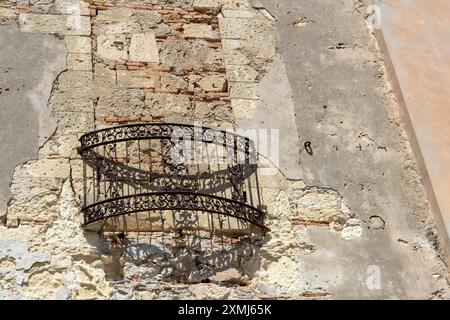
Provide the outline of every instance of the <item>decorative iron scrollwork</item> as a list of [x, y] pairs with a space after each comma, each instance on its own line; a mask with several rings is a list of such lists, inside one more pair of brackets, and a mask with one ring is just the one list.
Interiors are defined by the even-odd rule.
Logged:
[[84, 205], [82, 209], [85, 226], [101, 221], [137, 213], [170, 211], [179, 213], [173, 228], [183, 229], [183, 222], [193, 224], [199, 220], [194, 217], [190, 218], [188, 213], [203, 213], [222, 216], [219, 221], [222, 227], [223, 218], [232, 218], [265, 229], [264, 222], [265, 212], [259, 209], [263, 207], [257, 181], [256, 152], [255, 146], [250, 139], [233, 133], [185, 124], [157, 123], [147, 123], [121, 126], [99, 130], [84, 135], [80, 138], [81, 144], [79, 151], [83, 159], [84, 185]]

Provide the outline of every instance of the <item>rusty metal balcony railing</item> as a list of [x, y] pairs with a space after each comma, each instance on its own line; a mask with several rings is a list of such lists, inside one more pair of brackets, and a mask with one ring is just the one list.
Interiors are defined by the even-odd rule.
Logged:
[[84, 190], [84, 205], [82, 209], [85, 228], [94, 230], [165, 232], [175, 230], [203, 230], [215, 233], [244, 234], [258, 230], [265, 230], [264, 222], [265, 212], [260, 195], [257, 171], [255, 146], [250, 139], [233, 133], [185, 124], [157, 123], [145, 123], [106, 128], [83, 135], [80, 139], [81, 143], [79, 151], [83, 160]]

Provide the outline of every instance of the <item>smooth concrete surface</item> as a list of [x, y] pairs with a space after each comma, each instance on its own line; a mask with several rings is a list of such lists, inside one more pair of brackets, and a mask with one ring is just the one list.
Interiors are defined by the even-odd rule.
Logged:
[[[265, 148], [261, 148], [257, 151], [279, 169], [287, 179], [297, 179], [301, 178], [299, 170], [299, 145], [298, 134], [295, 122], [295, 113], [291, 87], [285, 69], [285, 64], [281, 55], [277, 55], [259, 84], [258, 93], [261, 98], [259, 102], [254, 115], [249, 119], [243, 119], [238, 121], [239, 127], [245, 130], [268, 130], [259, 132], [259, 138], [267, 138], [268, 146]], [[277, 112], [272, 112], [275, 105], [280, 110]], [[270, 175], [276, 173], [269, 171], [264, 173]], [[267, 137], [261, 137], [262, 133], [267, 133]], [[261, 143], [260, 147], [265, 145]]]
[[[434, 286], [446, 286], [445, 282], [437, 283], [446, 275], [437, 276], [442, 264], [431, 212], [415, 161], [387, 78], [384, 72], [384, 63], [375, 38], [368, 29], [365, 18], [369, 1], [304, 0], [300, 1], [274, 0], [260, 0], [276, 20], [278, 51], [285, 65], [279, 72], [286, 72], [289, 84], [285, 91], [291, 91], [295, 122], [299, 146], [298, 155], [300, 164], [292, 175], [300, 177], [310, 187], [327, 188], [339, 193], [353, 214], [363, 221], [364, 229], [361, 238], [351, 241], [340, 240], [326, 228], [307, 227], [305, 237], [316, 246], [316, 252], [301, 259], [302, 274], [311, 286], [326, 288], [334, 298], [423, 299], [434, 297], [437, 291]], [[286, 119], [293, 113], [283, 104], [273, 104], [274, 110], [266, 112], [266, 118], [283, 118], [273, 113], [286, 113]], [[370, 224], [373, 218], [382, 219], [386, 225], [380, 229], [373, 229]], [[367, 283], [373, 272], [379, 275], [379, 285], [373, 286]], [[282, 135], [279, 140], [292, 139], [292, 135]], [[309, 153], [304, 146], [308, 141], [312, 145]], [[281, 128], [285, 125], [284, 121], [278, 124]]]
[[56, 123], [53, 121], [47, 106], [53, 85], [57, 77], [66, 67], [65, 59], [66, 53], [64, 42], [51, 35], [26, 34], [19, 31], [15, 21], [0, 26], [0, 156], [1, 160], [0, 173], [0, 221], [5, 215], [7, 203], [10, 197], [10, 184], [16, 166], [37, 157], [38, 148], [55, 130]]
[[441, 220], [441, 232], [444, 239], [447, 243], [447, 256], [449, 251], [450, 219], [450, 41], [450, 0], [435, 0], [431, 1], [421, 0], [400, 1], [396, 0], [379, 0], [381, 28], [377, 32], [388, 62], [391, 79], [395, 82], [397, 97], [402, 106], [403, 118], [407, 125], [414, 149], [421, 166], [435, 215], [435, 220]]

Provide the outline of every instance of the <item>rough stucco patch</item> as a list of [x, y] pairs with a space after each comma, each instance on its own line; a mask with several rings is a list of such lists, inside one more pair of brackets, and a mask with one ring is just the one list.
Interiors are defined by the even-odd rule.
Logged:
[[[269, 66], [266, 74], [259, 84], [258, 91], [261, 98], [251, 119], [241, 119], [238, 123], [239, 127], [243, 129], [264, 129], [279, 130], [279, 150], [275, 150], [275, 155], [271, 151], [273, 150], [259, 150], [263, 155], [267, 157], [289, 178], [294, 179], [298, 178], [300, 173], [298, 167], [299, 159], [298, 150], [299, 150], [297, 129], [294, 121], [295, 117], [294, 106], [291, 89], [286, 73], [283, 58], [278, 55], [273, 63]], [[274, 108], [280, 108], [280, 110], [274, 110]], [[277, 159], [278, 153], [281, 157]], [[271, 142], [275, 145], [275, 140]]]
[[[29, 35], [21, 33], [15, 24], [0, 26], [0, 58], [1, 62], [0, 71], [0, 116], [0, 152], [3, 161], [0, 170], [0, 218], [5, 214], [6, 204], [10, 196], [9, 186], [14, 169], [19, 164], [36, 157], [38, 148], [51, 134], [55, 129], [55, 125], [47, 108], [47, 103], [52, 89], [53, 83], [57, 77], [65, 68], [65, 58], [66, 54], [64, 42], [52, 36], [35, 34]], [[27, 53], [27, 58], [23, 59], [22, 53]]]

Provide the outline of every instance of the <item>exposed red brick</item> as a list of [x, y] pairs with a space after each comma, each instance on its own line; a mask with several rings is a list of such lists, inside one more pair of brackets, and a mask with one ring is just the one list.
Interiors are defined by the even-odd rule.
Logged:
[[169, 66], [165, 65], [160, 64], [162, 65], [151, 63], [150, 63], [146, 66], [150, 69], [157, 71], [169, 72], [173, 69]]
[[221, 48], [221, 43], [219, 42], [210, 42], [209, 40], [208, 45], [211, 48], [217, 49]]
[[155, 88], [155, 92], [158, 93], [169, 93], [176, 94], [180, 91], [177, 89], [161, 88]]
[[300, 219], [292, 219], [291, 221], [293, 225], [302, 225], [306, 226], [310, 225], [317, 226], [328, 226], [329, 224], [329, 222], [325, 221], [312, 221]]
[[16, 7], [16, 11], [19, 13], [26, 13], [30, 12], [30, 9], [28, 5], [19, 5]]
[[105, 123], [125, 123], [139, 121], [141, 117], [137, 116], [105, 116], [103, 119]]
[[145, 64], [141, 62], [127, 61], [126, 64], [128, 66], [134, 66], [139, 67], [144, 65]]

